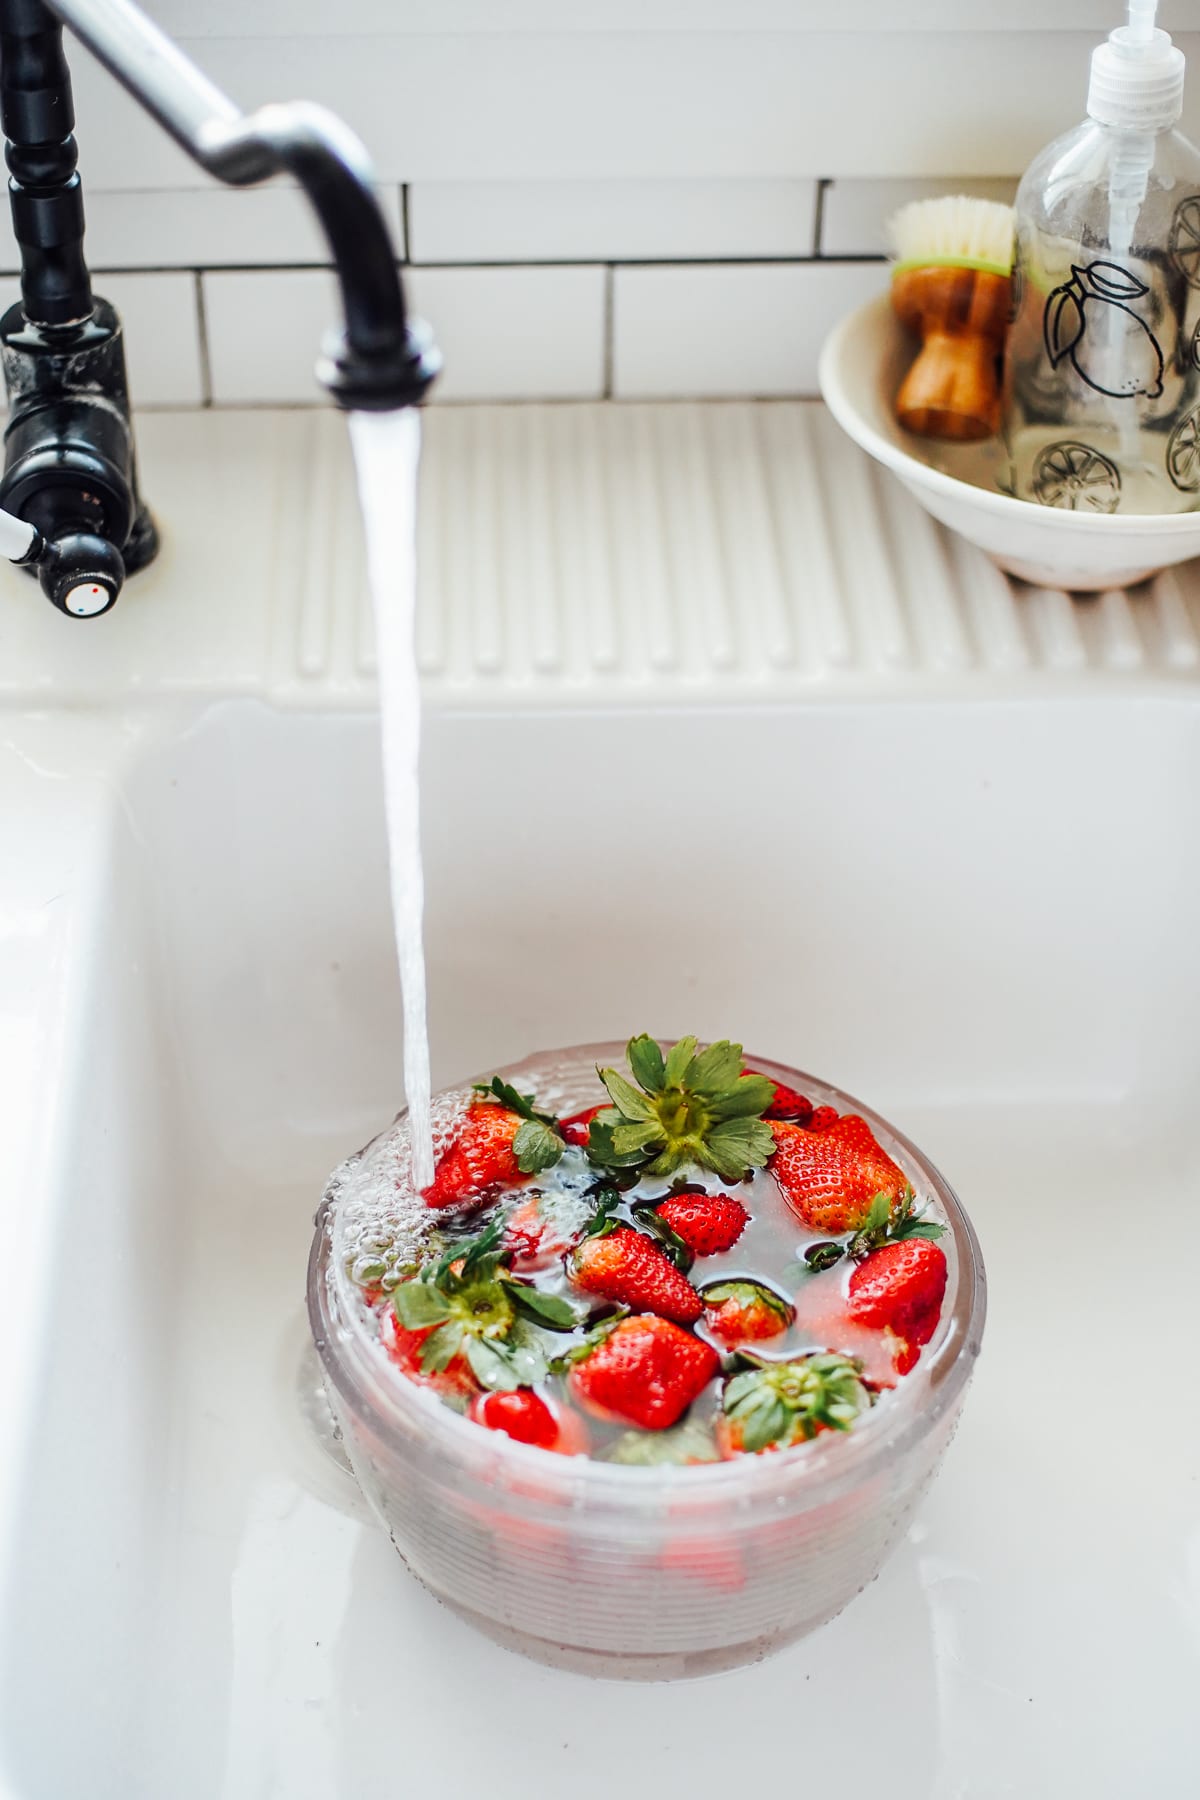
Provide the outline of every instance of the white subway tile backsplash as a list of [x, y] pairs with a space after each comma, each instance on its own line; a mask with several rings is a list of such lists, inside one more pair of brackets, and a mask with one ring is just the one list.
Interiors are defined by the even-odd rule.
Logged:
[[414, 269], [407, 277], [414, 309], [431, 323], [445, 359], [445, 370], [435, 390], [441, 400], [536, 399], [600, 397], [604, 382], [605, 270], [581, 266], [568, 268]]
[[416, 262], [468, 262], [605, 261], [808, 256], [813, 250], [816, 183], [812, 180], [769, 180], [445, 182], [416, 183], [409, 190], [410, 255]]
[[316, 403], [322, 395], [314, 373], [322, 337], [339, 318], [339, 301], [335, 279], [329, 270], [275, 271], [206, 272], [202, 278], [212, 396], [215, 403]]
[[204, 399], [199, 337], [196, 280], [191, 273], [124, 273], [97, 277], [94, 288], [115, 307], [123, 322], [131, 397], [136, 407], [198, 405]]
[[[319, 264], [329, 261], [329, 251], [310, 205], [297, 187], [276, 183], [243, 190], [213, 184], [184, 190], [88, 191], [85, 196], [86, 227], [85, 250], [92, 268], [185, 267], [310, 263]], [[399, 254], [404, 255], [399, 185], [376, 190]], [[7, 234], [3, 253], [8, 267], [15, 267], [15, 247]]]
[[[593, 32], [636, 29], [684, 35], [736, 28], [748, 32], [820, 29], [826, 12], [799, 6], [792, 0], [629, 0], [536, 0], [504, 0], [503, 23], [508, 32]], [[153, 14], [162, 28], [177, 36], [197, 32], [197, 14], [201, 9], [205, 28], [213, 34], [292, 38], [298, 34], [321, 35], [330, 31], [329, 0], [258, 0], [251, 9], [241, 0], [192, 0], [159, 0]], [[400, 37], [437, 31], [479, 35], [496, 32], [497, 0], [404, 0], [342, 0], [337, 13], [341, 30], [354, 33], [389, 32]], [[840, 0], [835, 21], [842, 30], [996, 31], [998, 17], [991, 8], [963, 6], [963, 0]], [[1002, 23], [1012, 30], [1099, 30], [1096, 0], [1006, 0]], [[1193, 0], [1161, 0], [1157, 22], [1172, 32], [1184, 31], [1194, 21]]]
[[[429, 318], [447, 363], [435, 393], [442, 399], [480, 399], [598, 397], [603, 387], [604, 270], [581, 267], [544, 269], [424, 269], [408, 274], [407, 286], [413, 310]], [[315, 271], [209, 272], [203, 276], [213, 397], [216, 403], [309, 403], [320, 398], [313, 371], [322, 335], [340, 316], [332, 274]]]
[[[938, 174], [947, 169], [984, 176], [1016, 170], [1082, 114], [1089, 52], [1108, 24], [1026, 34], [989, 15], [989, 29], [910, 30], [885, 13], [877, 30], [807, 28], [767, 31], [521, 31], [345, 34], [332, 19], [328, 34], [280, 41], [270, 36], [208, 36], [194, 24], [184, 44], [217, 84], [249, 104], [291, 93], [303, 94], [343, 115], [368, 147], [381, 180], [690, 179]], [[85, 187], [196, 187], [196, 169], [88, 57], [73, 62]], [[1182, 127], [1194, 137], [1200, 130], [1200, 83], [1189, 83]], [[1192, 28], [1179, 38], [1195, 69], [1200, 60], [1200, 33]]]
[[743, 395], [808, 395], [817, 392], [817, 360], [823, 339], [838, 318], [884, 288], [887, 273], [878, 264], [808, 264], [802, 265], [696, 266], [617, 269], [615, 276], [614, 313], [614, 393], [619, 398]]
[[908, 201], [959, 193], [1010, 203], [1014, 198], [1018, 177], [976, 178], [949, 175], [943, 177], [879, 179], [836, 178], [827, 184], [822, 198], [820, 254], [827, 257], [885, 254], [889, 249], [885, 229], [888, 218]]

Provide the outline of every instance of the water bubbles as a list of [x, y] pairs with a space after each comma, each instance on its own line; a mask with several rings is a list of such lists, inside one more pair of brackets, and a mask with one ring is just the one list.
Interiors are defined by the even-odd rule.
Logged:
[[[390, 1291], [412, 1273], [438, 1224], [438, 1214], [425, 1206], [414, 1169], [412, 1134], [408, 1115], [400, 1116], [366, 1148], [340, 1166], [331, 1177], [325, 1194], [331, 1205], [336, 1256], [356, 1284]], [[453, 1144], [472, 1098], [471, 1089], [459, 1089], [435, 1097], [430, 1108], [435, 1162]]]

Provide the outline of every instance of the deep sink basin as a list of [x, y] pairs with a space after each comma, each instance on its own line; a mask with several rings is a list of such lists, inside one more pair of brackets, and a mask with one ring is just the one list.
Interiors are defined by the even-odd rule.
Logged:
[[1067, 694], [841, 697], [766, 706], [432, 707], [425, 763], [434, 1080], [441, 1084], [543, 1045], [651, 1031], [739, 1035], [755, 1052], [822, 1070], [878, 1107], [927, 1150], [968, 1205], [989, 1266], [989, 1333], [959, 1435], [913, 1527], [878, 1580], [840, 1618], [763, 1666], [668, 1688], [618, 1686], [528, 1664], [476, 1635], [413, 1582], [305, 1416], [303, 1282], [312, 1219], [326, 1171], [388, 1119], [401, 1098], [398, 1014], [384, 871], [376, 724], [369, 712], [196, 695], [87, 710], [16, 705], [1, 718], [0, 823], [19, 854], [4, 868], [0, 947], [7, 1264], [0, 1499], [0, 1788], [15, 1799], [356, 1800], [365, 1793], [467, 1792], [465, 1732], [498, 1800], [553, 1786], [581, 1800], [608, 1800], [614, 1778], [724, 1800], [748, 1779], [748, 1755], [815, 1794], [1051, 1799], [1082, 1785], [1095, 1800], [1181, 1800], [1195, 1788], [1200, 1557], [1192, 1257], [1197, 1165], [1200, 702], [1190, 686], [1153, 693], [1106, 678]]

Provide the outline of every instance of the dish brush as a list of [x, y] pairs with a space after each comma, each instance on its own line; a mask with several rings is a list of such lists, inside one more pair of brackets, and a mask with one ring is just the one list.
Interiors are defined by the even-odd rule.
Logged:
[[891, 292], [894, 309], [904, 323], [919, 334], [923, 344], [896, 397], [895, 414], [903, 428], [921, 436], [959, 441], [980, 440], [996, 434], [1002, 417], [999, 366], [1011, 312], [1013, 252], [1013, 210], [996, 202], [962, 195], [911, 202], [894, 214], [888, 228], [895, 254]]

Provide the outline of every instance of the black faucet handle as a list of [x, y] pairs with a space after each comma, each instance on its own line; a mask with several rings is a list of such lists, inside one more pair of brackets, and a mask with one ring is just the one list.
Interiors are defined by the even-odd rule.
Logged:
[[109, 610], [116, 601], [125, 580], [125, 563], [120, 551], [103, 537], [88, 531], [69, 532], [46, 544], [37, 564], [39, 582], [45, 594], [59, 610], [71, 617], [96, 617]]

